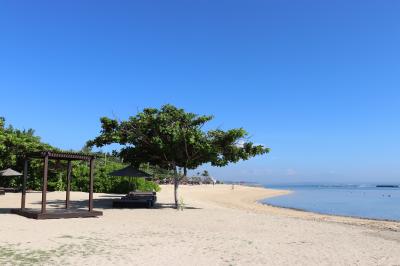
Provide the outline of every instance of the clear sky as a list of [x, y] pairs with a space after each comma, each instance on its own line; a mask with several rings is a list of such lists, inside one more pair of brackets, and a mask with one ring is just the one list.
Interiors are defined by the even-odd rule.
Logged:
[[217, 0], [203, 1], [10, 1], [0, 1], [0, 115], [5, 116], [8, 122], [19, 128], [34, 128], [44, 141], [65, 149], [80, 149], [87, 140], [96, 136], [100, 128], [99, 117], [107, 116], [125, 119], [145, 107], [158, 107], [167, 102], [199, 114], [212, 114], [216, 117], [210, 126], [224, 128], [243, 127], [250, 132], [254, 142], [264, 144], [272, 149], [271, 154], [221, 169], [209, 169], [214, 176], [228, 180], [247, 180], [271, 183], [315, 181], [326, 182], [368, 182], [375, 181], [400, 182], [400, 1], [350, 1], [295, 1], [275, 0], [251, 1]]

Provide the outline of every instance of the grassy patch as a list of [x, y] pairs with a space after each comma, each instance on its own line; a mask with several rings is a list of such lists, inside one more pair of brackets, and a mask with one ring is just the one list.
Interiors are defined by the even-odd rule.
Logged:
[[[0, 246], [0, 265], [26, 265], [41, 264], [39, 265], [48, 264], [57, 264], [56, 262], [64, 259], [69, 256], [76, 256], [84, 258], [91, 255], [100, 254], [103, 247], [97, 245], [97, 244], [94, 240], [90, 240], [83, 243], [77, 244], [62, 244], [56, 248], [50, 249], [49, 250], [43, 249], [23, 249], [17, 245], [13, 245], [9, 244]], [[72, 236], [64, 235], [66, 236], [61, 236], [61, 238], [72, 238]]]

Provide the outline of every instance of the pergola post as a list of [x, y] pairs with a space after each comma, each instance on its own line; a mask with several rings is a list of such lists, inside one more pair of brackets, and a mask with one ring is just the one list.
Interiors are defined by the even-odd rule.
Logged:
[[42, 214], [46, 213], [46, 198], [47, 190], [48, 172], [48, 166], [49, 156], [47, 152], [44, 158], [44, 165], [43, 174], [42, 191], [42, 201], [41, 212]]
[[67, 178], [66, 197], [65, 208], [68, 209], [70, 204], [70, 199], [71, 181], [72, 167], [72, 163], [69, 159], [67, 167]]
[[24, 170], [23, 175], [22, 190], [21, 205], [21, 209], [23, 210], [25, 209], [26, 195], [26, 186], [28, 170], [28, 160], [29, 159], [25, 158], [24, 163]]
[[90, 213], [93, 209], [93, 192], [94, 174], [94, 158], [91, 158], [90, 161], [90, 165], [89, 182], [89, 211]]

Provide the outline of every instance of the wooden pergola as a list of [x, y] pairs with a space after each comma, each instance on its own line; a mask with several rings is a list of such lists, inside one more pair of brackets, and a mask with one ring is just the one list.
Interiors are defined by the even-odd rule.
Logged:
[[[77, 153], [56, 152], [50, 151], [42, 151], [25, 155], [23, 178], [22, 186], [21, 209], [12, 209], [12, 213], [18, 214], [29, 218], [40, 219], [74, 218], [94, 217], [101, 216], [103, 212], [93, 210], [93, 194], [94, 172], [94, 168], [95, 156]], [[66, 178], [67, 182], [65, 208], [61, 209], [46, 209], [46, 202], [49, 160], [67, 161], [67, 174]], [[88, 210], [80, 209], [70, 209], [70, 195], [72, 171], [72, 161], [76, 161], [76, 160], [89, 162], [89, 197]], [[44, 165], [43, 169], [42, 192], [41, 209], [29, 209], [25, 207], [26, 195], [26, 185], [28, 173], [28, 163], [30, 159], [42, 159]]]

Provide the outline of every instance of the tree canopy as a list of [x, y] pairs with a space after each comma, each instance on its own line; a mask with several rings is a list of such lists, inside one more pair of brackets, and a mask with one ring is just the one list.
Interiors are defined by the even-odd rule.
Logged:
[[[41, 142], [40, 138], [34, 135], [34, 129], [22, 130], [16, 129], [11, 125], [6, 126], [5, 118], [0, 117], [0, 169], [12, 168], [20, 172], [23, 172], [23, 156], [27, 153], [39, 150], [53, 150], [54, 148], [48, 144]], [[15, 187], [20, 183], [20, 178], [2, 178], [0, 181], [0, 186]], [[40, 164], [37, 160], [31, 163], [31, 176], [36, 176], [40, 174]], [[31, 178], [28, 182], [29, 186], [33, 187], [39, 184], [36, 179]]]
[[0, 116], [0, 169], [11, 167], [16, 167], [18, 171], [22, 171], [22, 158], [24, 154], [30, 152], [40, 150], [50, 150], [55, 149], [46, 143], [42, 143], [39, 137], [34, 135], [34, 129], [22, 130], [16, 129], [10, 125], [7, 128], [5, 125], [5, 119]]
[[230, 163], [248, 159], [254, 156], [269, 152], [268, 148], [245, 141], [249, 134], [242, 128], [225, 131], [219, 129], [206, 132], [202, 130], [202, 126], [213, 118], [212, 116], [200, 116], [192, 113], [188, 113], [171, 105], [164, 105], [161, 109], [147, 108], [135, 116], [131, 117], [126, 121], [119, 122], [116, 120], [105, 117], [101, 118], [101, 125], [102, 129], [100, 135], [93, 140], [89, 141], [87, 145], [100, 147], [108, 144], [115, 143], [125, 145], [120, 152], [121, 157], [126, 161], [137, 166], [144, 162], [170, 169], [175, 166], [190, 169], [194, 169], [205, 163], [210, 163], [214, 166], [224, 166]]

